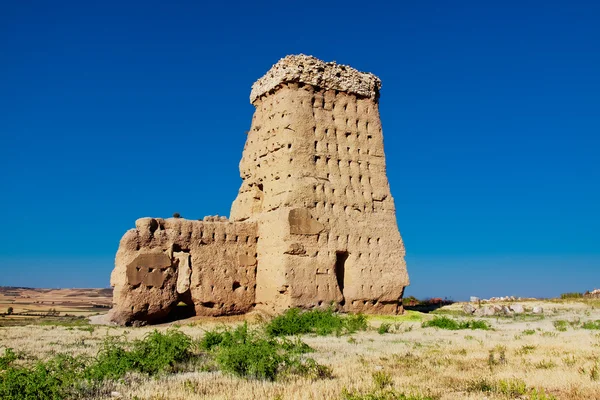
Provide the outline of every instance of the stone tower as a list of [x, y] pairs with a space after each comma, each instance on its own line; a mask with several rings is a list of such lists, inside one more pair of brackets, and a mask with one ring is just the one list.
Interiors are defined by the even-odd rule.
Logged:
[[181, 300], [193, 306], [196, 314], [217, 315], [246, 312], [254, 308], [276, 312], [292, 307], [310, 308], [334, 306], [343, 311], [374, 313], [396, 313], [402, 311], [402, 294], [409, 282], [404, 259], [405, 249], [397, 226], [394, 203], [387, 180], [382, 132], [378, 109], [380, 81], [376, 76], [334, 63], [325, 63], [313, 57], [300, 55], [284, 57], [253, 85], [250, 100], [256, 108], [240, 164], [242, 183], [239, 193], [232, 205], [230, 218], [205, 217], [203, 221], [189, 221], [178, 218], [162, 219], [144, 218], [136, 222], [136, 228], [127, 232], [121, 241], [111, 282], [115, 289], [112, 319], [122, 324], [137, 320], [152, 321], [164, 317]]
[[238, 196], [232, 205], [231, 219], [235, 221], [257, 221], [260, 240], [257, 246], [258, 259], [256, 303], [278, 310], [290, 307], [313, 307], [336, 303], [347, 311], [393, 313], [398, 311], [404, 288], [409, 283], [404, 260], [405, 249], [396, 223], [394, 200], [391, 195], [386, 173], [382, 131], [378, 110], [380, 80], [372, 74], [361, 73], [352, 68], [334, 63], [325, 63], [313, 57], [300, 55], [283, 58], [253, 85], [250, 100], [256, 109], [240, 165], [243, 182]]

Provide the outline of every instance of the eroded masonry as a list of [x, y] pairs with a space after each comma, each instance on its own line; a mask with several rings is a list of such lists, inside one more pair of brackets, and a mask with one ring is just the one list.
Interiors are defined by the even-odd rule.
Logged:
[[256, 108], [240, 164], [242, 183], [239, 193], [232, 205], [230, 218], [206, 217], [201, 222], [176, 218], [142, 218], [121, 240], [111, 281], [114, 288], [114, 305], [109, 318], [122, 325], [136, 321], [155, 322], [166, 317], [181, 301], [191, 307], [196, 315], [214, 316], [249, 312], [256, 307], [274, 313], [292, 307], [308, 308], [333, 306], [344, 311], [375, 313], [397, 313], [402, 311], [402, 294], [409, 281], [404, 260], [405, 250], [396, 222], [395, 209], [386, 174], [382, 132], [378, 109], [380, 81], [376, 76], [334, 63], [326, 63], [312, 57], [300, 55], [284, 57], [253, 85], [250, 100]]

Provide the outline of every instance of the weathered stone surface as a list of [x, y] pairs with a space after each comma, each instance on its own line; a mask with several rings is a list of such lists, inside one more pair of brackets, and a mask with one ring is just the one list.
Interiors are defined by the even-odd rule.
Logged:
[[351, 67], [331, 62], [324, 62], [312, 56], [300, 55], [291, 55], [282, 59], [269, 70], [266, 75], [253, 84], [250, 96], [250, 102], [254, 103], [260, 96], [265, 96], [277, 89], [280, 85], [290, 83], [301, 83], [310, 85], [322, 90], [335, 90], [363, 97], [376, 98], [381, 87], [381, 80], [373, 74], [360, 72]]
[[480, 308], [475, 311], [475, 315], [480, 316], [491, 316], [495, 315], [496, 311], [493, 307], [489, 306], [485, 306]]
[[401, 298], [409, 281], [404, 259], [405, 249], [396, 221], [394, 201], [387, 180], [381, 123], [378, 110], [380, 80], [373, 75], [359, 72], [352, 68], [301, 55], [285, 57], [253, 85], [251, 100], [255, 111], [240, 163], [241, 187], [232, 205], [230, 219], [211, 215], [198, 222], [178, 218], [143, 218], [136, 221], [136, 228], [127, 232], [121, 241], [111, 281], [115, 289], [112, 319], [121, 324], [138, 320], [152, 322], [164, 317], [180, 300], [192, 305], [198, 315], [219, 315], [246, 312], [254, 307], [270, 312], [278, 312], [290, 307], [327, 307], [333, 302], [340, 310], [371, 313], [402, 313]]
[[512, 310], [507, 306], [502, 306], [499, 312], [500, 314], [508, 316], [513, 314]]
[[185, 252], [177, 252], [172, 255], [178, 262], [178, 271], [176, 288], [178, 294], [185, 294], [189, 290], [190, 286], [191, 275], [190, 258], [190, 254]]
[[467, 314], [474, 314], [477, 309], [472, 305], [468, 303], [467, 303], [463, 305], [463, 311]]
[[323, 224], [322, 224], [312, 218], [309, 210], [304, 208], [299, 208], [290, 210], [289, 215], [290, 234], [309, 235], [314, 235], [318, 234], [324, 230]]
[[524, 313], [524, 307], [520, 304], [512, 304], [511, 306], [510, 304], [510, 309], [516, 314], [520, 314]]
[[534, 308], [533, 306], [532, 313], [535, 314], [543, 314], [543, 312], [544, 312], [542, 307], [540, 306], [535, 306]]

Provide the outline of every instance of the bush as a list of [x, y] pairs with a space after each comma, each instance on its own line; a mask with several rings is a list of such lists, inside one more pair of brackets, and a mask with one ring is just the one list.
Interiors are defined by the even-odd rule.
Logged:
[[600, 320], [595, 320], [597, 321], [588, 321], [582, 324], [582, 328], [584, 329], [593, 330], [600, 330]]
[[393, 384], [393, 380], [390, 374], [386, 373], [382, 371], [379, 371], [372, 374], [372, 376], [373, 382], [376, 388], [380, 389], [384, 389], [388, 386], [392, 386]]
[[273, 381], [280, 376], [299, 375], [315, 379], [320, 378], [331, 377], [330, 369], [319, 364], [314, 360], [309, 358], [305, 359], [301, 358], [302, 354], [312, 351], [310, 347], [299, 340], [280, 339], [265, 335], [257, 331], [250, 331], [245, 323], [233, 330], [224, 329], [208, 332], [200, 342], [200, 348], [214, 352], [216, 361], [222, 370], [241, 377], [269, 380]]
[[12, 307], [8, 307], [7, 310], [7, 315], [12, 315], [14, 311], [14, 308]]
[[172, 330], [162, 333], [155, 330], [147, 335], [141, 340], [135, 340], [129, 351], [126, 347], [126, 343], [110, 338], [105, 341], [93, 364], [86, 370], [86, 377], [96, 380], [108, 379], [115, 379], [121, 377], [128, 371], [135, 371], [152, 375], [165, 371], [172, 371], [175, 364], [190, 360], [193, 355], [191, 351], [192, 342], [190, 337], [180, 331]]
[[378, 331], [379, 334], [384, 334], [389, 332], [391, 328], [391, 324], [389, 323], [383, 323], [379, 326]]
[[137, 340], [130, 344], [113, 338], [106, 339], [96, 358], [74, 357], [60, 354], [45, 362], [39, 361], [32, 365], [12, 366], [11, 363], [18, 357], [8, 348], [0, 359], [0, 395], [1, 399], [56, 399], [71, 398], [92, 393], [107, 379], [118, 379], [130, 370], [153, 375], [165, 371], [170, 371], [176, 363], [190, 359], [193, 355], [190, 351], [192, 339], [179, 331], [171, 330], [164, 333], [156, 331], [149, 333], [143, 340]]
[[392, 389], [382, 390], [375, 390], [368, 392], [348, 391], [345, 387], [342, 391], [342, 398], [345, 400], [434, 400], [434, 397], [425, 396], [417, 395], [407, 395], [401, 392]]
[[173, 218], [181, 218], [181, 217], [180, 213], [176, 212], [174, 213], [173, 214]]
[[13, 361], [14, 361], [19, 358], [18, 357], [14, 352], [15, 351], [11, 348], [6, 348], [4, 352], [4, 355], [0, 357], [0, 371], [1, 371], [9, 367]]
[[496, 385], [496, 392], [500, 393], [510, 398], [519, 398], [527, 393], [527, 388], [526, 384], [523, 380], [516, 378], [511, 379], [500, 379]]
[[361, 314], [343, 316], [334, 312], [333, 309], [321, 310], [301, 311], [296, 308], [288, 310], [283, 314], [275, 318], [268, 323], [265, 328], [267, 334], [272, 337], [314, 333], [318, 335], [328, 335], [334, 333], [338, 335], [353, 333], [359, 330], [366, 330], [368, 326], [367, 321], [365, 316]]
[[62, 399], [75, 397], [76, 393], [84, 393], [87, 387], [81, 379], [81, 374], [85, 366], [83, 359], [63, 355], [59, 355], [46, 362], [38, 362], [31, 366], [11, 366], [0, 374], [0, 398], [10, 400]]
[[199, 362], [202, 370], [214, 370], [217, 365], [222, 370], [239, 376], [259, 379], [274, 380], [280, 376], [297, 375], [312, 379], [331, 378], [331, 369], [303, 355], [313, 350], [299, 339], [273, 338], [260, 331], [252, 331], [244, 324], [233, 330], [225, 329], [209, 332], [196, 344], [189, 336], [177, 330], [172, 329], [162, 333], [156, 330], [147, 334], [143, 339], [127, 342], [120, 338], [110, 337], [106, 339], [96, 357], [73, 357], [60, 354], [49, 360], [21, 365], [12, 365], [20, 357], [11, 349], [6, 349], [0, 359], [0, 399], [18, 400], [81, 398], [97, 398], [105, 381], [119, 379], [131, 371], [153, 376], [165, 372], [172, 372], [183, 366], [187, 369]]
[[563, 299], [576, 299], [583, 298], [583, 294], [578, 292], [571, 292], [569, 293], [564, 293], [560, 295], [560, 298]]
[[553, 324], [556, 329], [557, 330], [562, 332], [567, 331], [567, 321], [563, 320], [557, 320], [553, 322]]
[[476, 329], [489, 330], [490, 328], [489, 324], [483, 320], [477, 320], [457, 321], [453, 319], [443, 316], [439, 317], [437, 315], [434, 319], [427, 321], [423, 322], [422, 327], [436, 327], [442, 329], [453, 330], [472, 329], [472, 330]]
[[494, 393], [503, 395], [509, 398], [520, 398], [528, 392], [528, 388], [523, 380], [515, 378], [513, 379], [501, 379], [496, 382], [490, 381], [486, 378], [479, 378], [472, 381], [467, 384], [467, 391], [472, 392]]

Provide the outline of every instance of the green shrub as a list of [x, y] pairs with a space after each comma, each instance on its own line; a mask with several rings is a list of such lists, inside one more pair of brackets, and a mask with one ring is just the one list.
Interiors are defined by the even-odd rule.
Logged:
[[600, 320], [595, 320], [597, 321], [588, 321], [582, 324], [582, 328], [584, 329], [593, 330], [600, 330]]
[[389, 323], [383, 323], [379, 326], [378, 331], [379, 334], [384, 334], [389, 332], [391, 328], [391, 324]]
[[5, 369], [9, 367], [12, 362], [18, 359], [17, 355], [12, 348], [6, 348], [4, 352], [4, 355], [0, 357], [0, 371]]
[[522, 333], [525, 335], [533, 335], [537, 332], [533, 329], [527, 329], [529, 330], [524, 330]]
[[472, 381], [468, 382], [467, 387], [467, 392], [492, 392], [496, 389], [494, 383], [485, 378], [479, 378]]
[[62, 399], [75, 397], [76, 393], [84, 393], [87, 386], [81, 378], [81, 374], [85, 366], [83, 359], [60, 355], [46, 362], [38, 362], [31, 366], [11, 366], [0, 374], [0, 398], [10, 400]]
[[560, 298], [563, 299], [576, 299], [583, 298], [583, 294], [578, 292], [572, 292], [570, 293], [564, 293], [560, 295]]
[[485, 330], [489, 330], [490, 328], [489, 324], [486, 321], [482, 320], [472, 320], [468, 321], [464, 321], [460, 323], [459, 324], [459, 329], [471, 329], [473, 330], [478, 329]]
[[527, 388], [526, 384], [523, 380], [516, 378], [512, 379], [500, 379], [496, 385], [495, 391], [506, 396], [510, 398], [519, 398], [527, 393]]
[[142, 340], [135, 341], [132, 351], [134, 366], [137, 371], [151, 375], [157, 374], [162, 371], [170, 370], [178, 363], [190, 360], [192, 356], [191, 347], [192, 343], [191, 338], [182, 332], [173, 329], [163, 333], [156, 331], [150, 333]]
[[508, 398], [520, 398], [528, 392], [528, 389], [524, 381], [516, 378], [512, 379], [501, 379], [496, 382], [491, 381], [483, 377], [472, 381], [467, 384], [467, 391], [472, 392], [494, 393], [502, 395]]
[[375, 390], [368, 392], [350, 391], [345, 388], [342, 391], [342, 399], [345, 400], [434, 400], [434, 397], [424, 396], [416, 394], [412, 395], [407, 395], [401, 392], [392, 389], [382, 390]]
[[119, 378], [129, 371], [135, 371], [151, 375], [164, 371], [168, 372], [173, 370], [174, 366], [178, 363], [189, 361], [193, 356], [191, 349], [192, 342], [190, 337], [180, 331], [171, 329], [163, 333], [156, 330], [148, 334], [141, 340], [136, 340], [130, 345], [114, 338], [106, 339], [94, 362], [86, 370], [85, 377], [92, 380], [115, 379]]
[[567, 331], [567, 325], [568, 325], [567, 321], [563, 320], [557, 320], [553, 322], [555, 329], [562, 332]]
[[241, 343], [236, 346], [224, 347], [217, 353], [216, 360], [223, 370], [238, 376], [270, 380], [275, 380], [280, 368], [287, 360], [284, 354], [280, 354], [277, 344], [265, 339], [256, 339], [243, 343]]
[[532, 389], [527, 398], [529, 400], [556, 400], [556, 397], [550, 394], [548, 394], [542, 389], [538, 389], [540, 390], [533, 388], [535, 389]]
[[224, 329], [207, 332], [199, 344], [201, 348], [215, 353], [215, 360], [222, 370], [241, 377], [269, 380], [275, 380], [280, 376], [299, 375], [313, 379], [331, 377], [331, 370], [319, 364], [314, 360], [309, 358], [302, 358], [301, 355], [313, 351], [308, 345], [297, 338], [293, 340], [268, 336], [260, 332], [249, 330], [247, 324], [243, 324], [232, 330]]
[[165, 371], [171, 371], [176, 363], [188, 360], [193, 357], [191, 350], [191, 338], [179, 331], [170, 330], [165, 333], [151, 332], [142, 339], [129, 343], [113, 338], [107, 338], [95, 358], [75, 357], [60, 354], [45, 362], [39, 361], [31, 365], [12, 366], [11, 364], [17, 357], [12, 350], [7, 349], [0, 363], [4, 367], [0, 369], [0, 399], [54, 399], [73, 398], [92, 393], [107, 379], [118, 379], [130, 370], [152, 375]]
[[422, 327], [436, 327], [442, 329], [453, 330], [472, 329], [472, 330], [476, 329], [489, 330], [490, 328], [489, 324], [485, 321], [481, 320], [477, 320], [457, 321], [453, 319], [449, 318], [445, 316], [437, 316], [433, 319], [428, 321], [423, 322]]
[[540, 369], [551, 369], [557, 366], [556, 365], [552, 360], [546, 360], [544, 359], [535, 364], [534, 365], [535, 368]]
[[11, 400], [86, 398], [97, 397], [104, 381], [120, 379], [129, 371], [150, 375], [175, 371], [182, 367], [188, 368], [200, 362], [200, 370], [214, 370], [218, 367], [224, 371], [240, 376], [259, 379], [273, 380], [280, 376], [298, 375], [311, 379], [321, 379], [331, 377], [331, 369], [303, 356], [312, 350], [307, 344], [298, 339], [277, 338], [271, 337], [260, 331], [251, 331], [245, 323], [233, 330], [225, 329], [209, 332], [196, 344], [189, 336], [175, 329], [162, 333], [156, 330], [147, 334], [143, 339], [126, 342], [123, 338], [108, 337], [95, 357], [73, 357], [60, 354], [49, 360], [16, 365], [12, 363], [20, 357], [11, 349], [6, 349], [0, 359], [0, 398]]
[[344, 334], [353, 333], [359, 330], [366, 330], [368, 325], [365, 316], [361, 314], [344, 316], [336, 313], [330, 308], [326, 310], [318, 310], [302, 311], [296, 308], [287, 310], [284, 314], [278, 316], [272, 320], [266, 325], [265, 330], [268, 335], [273, 337], [294, 335], [312, 333], [319, 335], [329, 335], [334, 333], [338, 335]]
[[534, 345], [522, 345], [521, 348], [516, 351], [516, 354], [519, 355], [523, 355], [532, 353], [537, 347]]
[[372, 377], [374, 385], [377, 389], [383, 389], [389, 386], [393, 386], [393, 380], [390, 374], [386, 373], [382, 371], [379, 371], [372, 374]]

